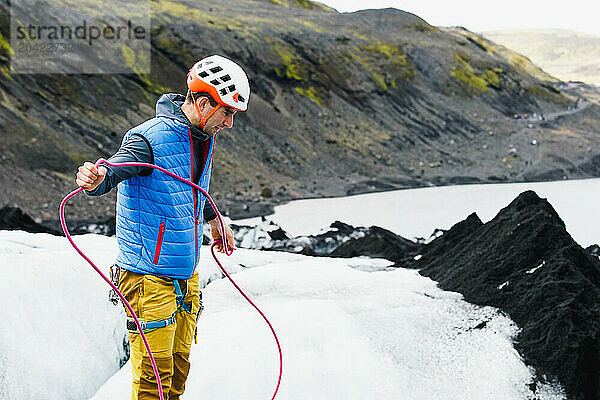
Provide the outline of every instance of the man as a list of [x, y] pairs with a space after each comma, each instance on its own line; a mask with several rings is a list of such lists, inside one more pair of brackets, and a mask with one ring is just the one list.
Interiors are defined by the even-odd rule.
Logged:
[[[118, 287], [143, 323], [143, 329], [158, 367], [165, 399], [178, 400], [183, 392], [190, 366], [189, 356], [197, 319], [202, 309], [198, 275], [195, 271], [202, 239], [202, 221], [208, 221], [213, 239], [221, 239], [222, 232], [214, 210], [199, 191], [155, 169], [144, 167], [97, 167], [87, 161], [78, 171], [76, 181], [91, 196], [103, 195], [118, 185], [116, 213], [117, 217], [116, 232], [120, 252], [116, 260]], [[246, 111], [250, 92], [247, 76], [235, 62], [218, 55], [213, 55], [197, 62], [187, 74], [188, 95], [166, 94], [160, 97], [156, 105], [156, 116], [126, 132], [120, 149], [109, 160], [118, 163], [134, 161], [155, 164], [195, 183], [208, 192], [211, 173], [213, 149], [216, 135], [222, 128], [232, 128], [234, 115], [238, 111]], [[147, 351], [129, 314], [128, 324], [133, 374], [132, 399], [159, 399], [157, 383]], [[235, 250], [232, 231], [227, 225], [225, 235], [230, 250]], [[220, 242], [216, 247], [219, 252], [226, 252]]]

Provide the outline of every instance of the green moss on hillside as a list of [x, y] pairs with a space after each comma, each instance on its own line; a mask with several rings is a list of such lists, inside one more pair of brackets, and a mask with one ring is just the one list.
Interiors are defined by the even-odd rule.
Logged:
[[[198, 59], [194, 44], [186, 40], [182, 40], [175, 35], [177, 35], [170, 27], [159, 25], [152, 28], [152, 47], [156, 49], [161, 53], [168, 54], [166, 57], [178, 63], [181, 62], [185, 65], [193, 65]], [[153, 55], [152, 62], [153, 64], [158, 63], [163, 64], [157, 69], [159, 70], [166, 66], [160, 60], [160, 55]], [[158, 72], [159, 76], [162, 72]]]
[[313, 9], [314, 5], [308, 0], [270, 0], [271, 3], [276, 5], [283, 6], [287, 7], [294, 6], [300, 7], [306, 9]]
[[507, 50], [505, 55], [503, 54], [511, 66], [513, 66], [518, 72], [526, 74], [531, 75], [540, 80], [551, 81], [558, 81], [557, 79], [549, 75], [534, 64], [527, 58], [517, 53]]
[[474, 73], [472, 68], [465, 59], [463, 55], [456, 53], [454, 56], [456, 66], [452, 68], [451, 75], [468, 88], [475, 91], [479, 92], [488, 90], [487, 84], [484, 79], [479, 77]]
[[296, 92], [306, 97], [307, 97], [314, 102], [322, 106], [326, 105], [325, 104], [324, 100], [319, 96], [319, 94], [316, 89], [312, 86], [311, 86], [307, 89], [296, 87], [295, 90]]
[[527, 92], [531, 95], [535, 97], [541, 97], [547, 101], [567, 107], [572, 105], [572, 101], [566, 98], [560, 94], [560, 92], [553, 88], [549, 90], [547, 87], [539, 85], [532, 85], [527, 88]]
[[277, 27], [283, 24], [281, 20], [266, 18], [251, 14], [237, 14], [235, 18], [231, 18], [227, 15], [220, 14], [215, 12], [210, 12], [204, 7], [198, 4], [198, 8], [187, 5], [183, 3], [169, 0], [158, 0], [152, 2], [152, 9], [155, 19], [157, 14], [160, 14], [160, 19], [168, 25], [182, 23], [181, 19], [190, 21], [194, 24], [223, 30], [240, 32], [244, 37], [258, 39], [259, 35], [262, 31], [262, 26], [268, 26]]
[[[121, 46], [122, 54], [126, 65], [133, 71], [148, 90], [154, 93], [159, 94], [166, 92], [168, 92], [168, 90], [153, 79], [151, 75], [143, 72], [142, 71], [141, 65], [147, 65], [149, 61], [145, 52], [136, 53], [134, 50], [125, 45]], [[144, 94], [151, 103], [153, 100], [145, 90]]]
[[485, 80], [477, 76], [471, 71], [464, 69], [453, 68], [451, 75], [469, 88], [476, 91], [481, 92], [489, 90], [487, 84]]
[[404, 67], [409, 65], [409, 61], [406, 55], [397, 47], [393, 45], [377, 40], [374, 44], [360, 46], [360, 49], [368, 52], [372, 54], [378, 53], [383, 55], [388, 58], [391, 63], [399, 66]]
[[[372, 77], [374, 81], [380, 90], [384, 91], [388, 91], [388, 87], [385, 81], [385, 79], [383, 75], [374, 72], [373, 74], [372, 72]], [[395, 84], [395, 79], [393, 82], [394, 86]]]
[[164, 37], [159, 39], [154, 42], [155, 46], [160, 49], [170, 51], [175, 49], [179, 47], [180, 45], [179, 41], [169, 37]]
[[398, 88], [398, 83], [410, 81], [416, 76], [416, 68], [412, 65], [404, 52], [396, 46], [377, 40], [370, 39], [363, 36], [369, 43], [357, 47], [353, 45], [348, 53], [351, 58], [355, 60], [364, 68], [370, 72], [373, 81], [378, 89], [384, 91], [388, 91], [390, 86], [394, 89]]
[[327, 32], [327, 29], [323, 28], [320, 26], [310, 21], [304, 20], [305, 19], [295, 18], [297, 19], [293, 19], [293, 21], [304, 26], [308, 28], [314, 32], [322, 33]]
[[308, 80], [308, 68], [296, 54], [294, 50], [291, 46], [286, 46], [281, 43], [275, 43], [272, 48], [281, 58], [283, 64], [281, 68], [277, 67], [275, 70], [277, 76], [299, 81], [304, 81]]
[[278, 6], [291, 7], [296, 7], [311, 10], [332, 11], [336, 11], [329, 7], [319, 3], [314, 3], [309, 0], [270, 0], [270, 4], [271, 3]]
[[[193, 7], [190, 7], [182, 3], [165, 0], [162, 0], [157, 3], [156, 9], [161, 11], [166, 14], [176, 17], [179, 19], [186, 19], [198, 24], [205, 26], [211, 26], [220, 29], [233, 29], [236, 22], [239, 26], [239, 22], [240, 21], [222, 18], [217, 15], [210, 14]], [[169, 19], [169, 23], [177, 23], [177, 20]]]
[[452, 68], [451, 75], [456, 79], [471, 93], [478, 93], [488, 91], [490, 86], [500, 90], [501, 86], [500, 76], [498, 74], [503, 72], [500, 68], [489, 69], [485, 69], [482, 75], [476, 74], [473, 67], [469, 64], [467, 55], [459, 53], [455, 53], [454, 57], [456, 66]]
[[196, 61], [196, 57], [192, 52], [189, 43], [178, 40], [172, 35], [170, 31], [162, 31], [156, 27], [154, 28], [152, 44], [155, 48], [165, 53], [171, 54], [176, 59], [184, 61], [186, 64]]
[[492, 53], [491, 54], [495, 53], [495, 52], [494, 48], [490, 46], [481, 38], [473, 34], [470, 34], [467, 36], [469, 40], [481, 49], [488, 53]]
[[11, 74], [10, 69], [9, 67], [4, 65], [0, 65], [0, 73], [8, 79], [15, 81]]
[[438, 29], [434, 27], [425, 22], [420, 22], [414, 25], [415, 30], [419, 31], [420, 32], [426, 32], [435, 31]]
[[197, 20], [197, 22], [201, 22], [200, 19], [207, 19], [208, 15], [195, 8], [190, 7], [180, 2], [165, 0], [159, 0], [152, 3], [153, 13], [161, 12], [159, 13], [168, 14], [180, 18]]
[[486, 69], [483, 74], [483, 78], [487, 83], [488, 85], [498, 89], [500, 88], [500, 78], [496, 72], [494, 70]]
[[309, 0], [293, 0], [296, 5], [303, 8], [308, 9], [314, 9], [314, 4]]
[[14, 54], [14, 51], [11, 46], [8, 40], [3, 36], [0, 31], [0, 73], [6, 78], [10, 80], [14, 80], [11, 74], [10, 68], [8, 64], [8, 60], [10, 55]]
[[0, 49], [2, 49], [6, 54], [10, 56], [10, 55], [14, 54], [14, 52], [10, 44], [4, 37], [0, 32]]

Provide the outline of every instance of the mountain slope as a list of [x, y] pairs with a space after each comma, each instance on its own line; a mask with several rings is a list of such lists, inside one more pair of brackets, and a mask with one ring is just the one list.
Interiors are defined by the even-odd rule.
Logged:
[[[72, 187], [77, 164], [113, 153], [128, 128], [152, 116], [155, 99], [165, 91], [183, 92], [186, 72], [196, 59], [215, 52], [236, 59], [248, 72], [253, 93], [249, 111], [236, 117], [234, 129], [219, 136], [212, 189], [222, 210], [239, 216], [243, 202], [254, 212], [264, 212], [269, 205], [298, 197], [339, 195], [384, 189], [466, 182], [488, 182], [597, 176], [592, 159], [599, 140], [594, 124], [600, 117], [600, 108], [595, 104], [587, 108], [584, 127], [579, 119], [564, 128], [559, 120], [553, 122], [513, 120], [513, 113], [550, 113], [567, 109], [577, 99], [554, 88], [553, 79], [524, 58], [463, 29], [437, 29], [414, 15], [393, 9], [373, 10], [344, 14], [305, 1], [232, 1], [225, 4], [202, 1], [177, 2], [164, 0], [153, 2], [151, 75], [11, 75], [8, 65], [10, 46], [0, 45], [0, 124], [4, 139], [0, 144], [2, 172], [0, 202], [18, 205], [35, 217], [55, 218], [55, 205]], [[112, 194], [88, 204], [87, 199], [76, 199], [71, 213], [90, 217], [90, 204], [101, 215], [112, 213]], [[2, 37], [8, 38], [7, 13], [0, 22]], [[538, 137], [539, 146], [530, 146], [531, 138]]]

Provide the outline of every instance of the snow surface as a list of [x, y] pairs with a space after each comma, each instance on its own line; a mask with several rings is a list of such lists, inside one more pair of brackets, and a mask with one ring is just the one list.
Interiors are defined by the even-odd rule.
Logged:
[[[235, 257], [226, 260], [237, 272], [234, 279], [269, 317], [280, 339], [284, 355], [284, 373], [278, 399], [470, 399], [532, 399], [528, 388], [533, 376], [512, 346], [512, 339], [517, 331], [515, 324], [491, 307], [477, 307], [463, 301], [461, 294], [439, 290], [433, 281], [407, 269], [387, 269], [388, 261], [363, 258], [347, 259], [316, 258], [285, 253], [268, 253], [252, 250], [237, 250]], [[183, 399], [270, 399], [276, 383], [278, 367], [278, 356], [274, 340], [265, 322], [241, 297], [226, 279], [210, 282], [203, 292], [206, 309], [199, 321], [198, 345], [193, 346], [191, 375]], [[128, 364], [99, 390], [93, 400], [126, 399], [130, 384], [131, 368]], [[560, 399], [559, 390], [545, 385], [540, 391], [538, 399]], [[201, 274], [205, 277], [215, 273], [215, 263], [205, 261]], [[485, 328], [475, 329], [477, 325], [485, 321]]]
[[[434, 282], [412, 270], [389, 268], [389, 261], [364, 258], [344, 259], [318, 258], [292, 254], [238, 249], [231, 258], [220, 256], [236, 280], [269, 317], [279, 335], [284, 355], [284, 374], [277, 399], [533, 399], [528, 387], [534, 373], [525, 365], [511, 344], [518, 330], [514, 323], [493, 308], [475, 306], [463, 301], [460, 294], [440, 290]], [[119, 361], [123, 358], [124, 312], [107, 301], [108, 287], [63, 238], [15, 231], [0, 231], [0, 289], [3, 294], [0, 331], [0, 398], [9, 400], [40, 399], [82, 400], [129, 399], [131, 375], [130, 362], [119, 370]], [[356, 225], [381, 225], [408, 237], [427, 236], [437, 227], [448, 228], [474, 211], [487, 221], [522, 191], [532, 187], [541, 197], [547, 197], [564, 220], [570, 233], [583, 245], [597, 243], [595, 229], [597, 216], [591, 207], [592, 197], [598, 192], [600, 179], [542, 184], [497, 185], [477, 185], [398, 191], [336, 199], [301, 201], [277, 208], [275, 220], [294, 234], [315, 232], [337, 219]], [[278, 354], [268, 326], [224, 278], [204, 246], [200, 271], [206, 310], [200, 318], [198, 344], [192, 347], [192, 367], [184, 399], [270, 399], [277, 380]], [[83, 235], [74, 239], [105, 271], [114, 260], [117, 252], [115, 239], [96, 235]], [[559, 386], [541, 385], [535, 397], [540, 400], [564, 398]]]
[[[600, 215], [597, 211], [597, 200], [600, 195], [600, 179], [587, 179], [552, 182], [530, 183], [463, 185], [401, 190], [338, 198], [299, 200], [275, 207], [275, 214], [266, 218], [279, 225], [292, 236], [316, 234], [336, 220], [356, 226], [367, 226], [376, 225], [390, 230], [408, 239], [419, 237], [427, 238], [436, 228], [447, 229], [473, 212], [477, 214], [484, 223], [491, 220], [501, 208], [505, 207], [523, 191], [533, 190], [542, 198], [547, 198], [565, 223], [567, 230], [578, 244], [584, 247], [600, 242], [598, 231], [589, 227], [600, 225]], [[254, 224], [261, 218], [253, 218], [233, 221], [237, 224]]]
[[[124, 357], [123, 340], [126, 333], [121, 312], [107, 301], [108, 286], [72, 248], [65, 238], [44, 234], [34, 234], [18, 231], [0, 231], [0, 291], [2, 298], [0, 333], [0, 400], [54, 399], [85, 399], [94, 393], [100, 384], [118, 370], [120, 359]], [[99, 265], [109, 266], [115, 259], [117, 252], [116, 239], [95, 235], [84, 235], [75, 239]]]

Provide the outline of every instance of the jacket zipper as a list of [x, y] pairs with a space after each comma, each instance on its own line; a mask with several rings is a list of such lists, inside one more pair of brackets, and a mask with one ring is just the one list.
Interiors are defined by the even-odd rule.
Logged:
[[155, 266], [158, 262], [159, 257], [161, 249], [163, 238], [165, 230], [165, 224], [166, 223], [162, 222], [160, 223], [159, 232], [155, 253], [153, 264], [154, 262]]
[[[197, 202], [196, 189], [192, 186], [192, 190], [194, 202], [194, 214], [195, 236], [195, 259], [194, 268], [195, 268], [198, 260], [198, 256], [197, 252], [198, 248], [198, 223]], [[190, 176], [193, 183], [194, 181], [193, 176], [194, 164], [194, 160], [193, 143], [191, 129], [192, 128], [188, 127], [189, 133], [190, 144], [191, 156], [191, 172]]]

